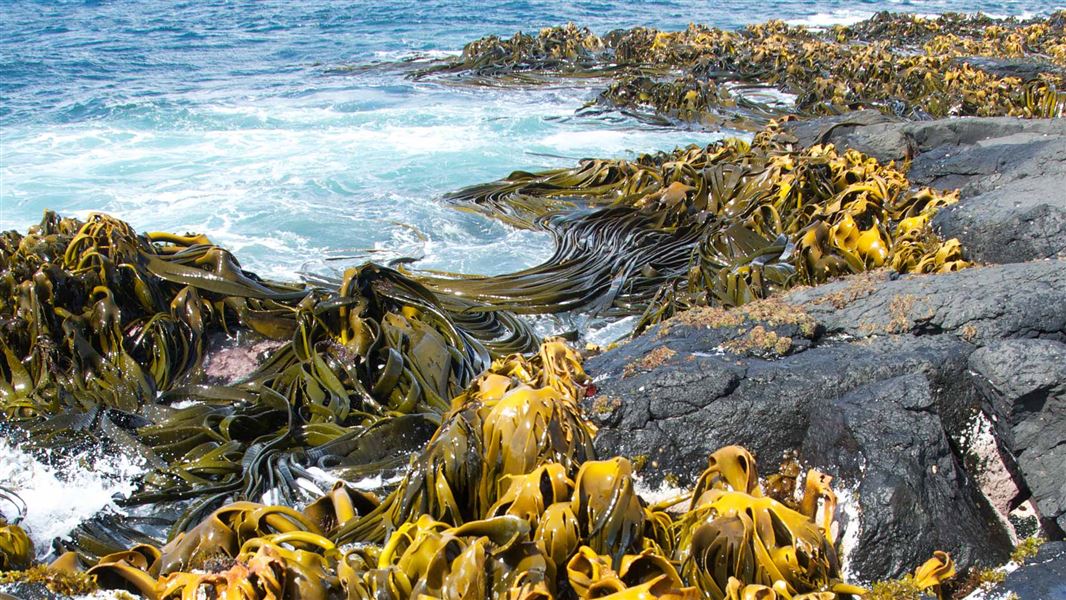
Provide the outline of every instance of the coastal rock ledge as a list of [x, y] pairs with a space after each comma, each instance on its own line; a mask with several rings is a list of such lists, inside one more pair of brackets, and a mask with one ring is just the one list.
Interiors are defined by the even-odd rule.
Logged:
[[[732, 310], [700, 309], [684, 313], [586, 362], [597, 388], [584, 407], [599, 427], [597, 452], [634, 458], [645, 485], [690, 484], [713, 450], [732, 443], [748, 447], [762, 466], [791, 458], [833, 476], [842, 501], [841, 532], [847, 571], [865, 582], [900, 576], [938, 549], [949, 551], [962, 570], [1004, 564], [1016, 539], [1036, 533], [1050, 540], [1062, 539], [1066, 521], [1066, 173], [1066, 127], [1059, 122], [1006, 119], [964, 119], [903, 124], [859, 112], [849, 116], [800, 124], [793, 131], [800, 143], [831, 142], [870, 153], [883, 160], [911, 160], [911, 176], [918, 184], [962, 189], [961, 202], [938, 215], [935, 222], [946, 236], [959, 237], [979, 266], [948, 274], [903, 276], [884, 270], [865, 273]], [[1010, 510], [1032, 503], [1039, 522], [1024, 524], [1008, 518]]]

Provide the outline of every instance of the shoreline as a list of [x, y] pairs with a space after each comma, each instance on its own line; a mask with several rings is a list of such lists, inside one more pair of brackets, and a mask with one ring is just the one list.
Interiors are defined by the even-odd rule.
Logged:
[[[785, 114], [737, 101], [716, 79], [634, 80], [624, 68], [602, 101], [685, 121], [747, 123], [758, 131], [752, 143], [726, 141], [623, 161], [582, 161], [576, 168], [521, 174], [451, 193], [445, 200], [520, 228], [545, 228], [556, 238], [556, 255], [538, 267], [495, 277], [447, 276], [368, 263], [320, 286], [263, 281], [201, 235], [138, 234], [118, 219], [98, 215], [82, 223], [47, 215], [36, 233], [4, 233], [6, 423], [40, 426], [46, 414], [92, 415], [82, 428], [150, 458], [156, 467], [132, 502], [155, 503], [197, 497], [174, 530], [203, 531], [208, 514], [248, 516], [226, 500], [274, 497], [291, 506], [304, 500], [294, 484], [313, 466], [343, 467], [347, 476], [411, 463], [396, 492], [379, 499], [339, 486], [297, 516], [283, 511], [289, 524], [258, 527], [237, 546], [202, 550], [240, 558], [216, 567], [223, 578], [303, 573], [286, 551], [318, 552], [328, 564], [304, 583], [280, 583], [276, 591], [344, 589], [351, 595], [382, 584], [372, 564], [408, 564], [403, 551], [389, 559], [364, 549], [338, 560], [332, 549], [345, 542], [384, 544], [398, 535], [461, 537], [462, 561], [490, 552], [515, 578], [492, 583], [533, 596], [554, 593], [553, 571], [566, 571], [571, 592], [598, 583], [680, 594], [727, 594], [779, 580], [793, 594], [819, 589], [843, 597], [861, 593], [840, 576], [830, 479], [846, 480], [859, 533], [848, 527], [850, 572], [868, 582], [899, 576], [917, 590], [960, 590], [973, 581], [947, 583], [956, 570], [973, 573], [1008, 560], [1015, 539], [974, 483], [980, 473], [962, 437], [974, 414], [993, 415], [993, 442], [1019, 492], [1006, 506], [1034, 499], [1044, 536], [1061, 540], [1066, 501], [1054, 488], [1056, 455], [1066, 430], [1056, 419], [1066, 379], [1039, 380], [1066, 355], [1066, 209], [1061, 192], [1066, 133], [1060, 117], [1066, 98], [1045, 73], [975, 109], [1055, 113], [1059, 119], [971, 118], [909, 121], [868, 111], [818, 118], [817, 107], [839, 95], [808, 92], [804, 114]], [[611, 48], [657, 69], [682, 56], [693, 73], [709, 73], [698, 48], [736, 47], [733, 74], [748, 77], [762, 52], [824, 49], [805, 33], [770, 22], [736, 34], [694, 27], [672, 35], [633, 30], [605, 41], [573, 26], [524, 37], [478, 40], [458, 59], [415, 77], [522, 78], [538, 68], [580, 78]], [[187, 541], [126, 551], [132, 532], [81, 529], [58, 564], [149, 595], [227, 584], [210, 574], [187, 572], [202, 561]], [[696, 521], [732, 502], [792, 528], [790, 547], [811, 559], [808, 569], [755, 560], [756, 580], [713, 579], [693, 557]], [[639, 317], [638, 337], [581, 355], [558, 342], [542, 343], [522, 315], [564, 311]], [[240, 329], [277, 340], [243, 381], [205, 385], [201, 373], [209, 336]], [[697, 486], [688, 511], [672, 516], [632, 491], [632, 474]], [[911, 95], [902, 114], [922, 117], [953, 97], [997, 88], [984, 70], [963, 84]], [[835, 36], [885, 36], [886, 25], [942, 50], [945, 42], [915, 20], [883, 18], [872, 25], [833, 29]], [[502, 549], [525, 536], [546, 563], [526, 576]], [[489, 482], [523, 480], [534, 475], [561, 487], [524, 510], [523, 489]], [[639, 539], [658, 561], [653, 579], [626, 579], [623, 556], [637, 556]], [[532, 530], [551, 515], [578, 527], [558, 549]], [[460, 461], [444, 447], [473, 440], [468, 453], [505, 439], [498, 459]], [[1017, 26], [1047, 42], [1066, 61], [1066, 41], [1040, 29], [1042, 21]], [[977, 52], [1008, 47], [1009, 29], [999, 38], [950, 42]], [[791, 451], [801, 460], [760, 481], [753, 461], [766, 468]], [[534, 425], [501, 417], [504, 406], [543, 420], [547, 446]], [[928, 65], [971, 77], [974, 68], [937, 58]], [[585, 487], [615, 499], [601, 507], [580, 494]], [[989, 24], [946, 19], [964, 34]], [[609, 517], [614, 524], [604, 539], [592, 524]], [[508, 449], [510, 435], [543, 445]], [[84, 552], [83, 543], [114, 550], [106, 555]], [[441, 563], [435, 578], [460, 568]], [[428, 534], [420, 514], [437, 519]], [[1063, 14], [1045, 21], [1061, 29]]]

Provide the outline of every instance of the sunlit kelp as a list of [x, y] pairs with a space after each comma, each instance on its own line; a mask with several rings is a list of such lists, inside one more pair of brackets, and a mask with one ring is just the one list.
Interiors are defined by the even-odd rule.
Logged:
[[[228, 499], [256, 499], [273, 490], [291, 503], [296, 481], [311, 466], [346, 466], [376, 474], [386, 467], [401, 467], [408, 452], [420, 447], [456, 395], [496, 357], [535, 349], [538, 341], [527, 324], [506, 313], [468, 310], [478, 306], [466, 298], [442, 298], [391, 268], [370, 264], [347, 271], [341, 280], [298, 285], [269, 282], [243, 270], [231, 254], [198, 235], [138, 234], [124, 222], [96, 213], [83, 222], [50, 214], [25, 236], [9, 231], [0, 238], [0, 349], [0, 406], [6, 421], [31, 431], [30, 443], [44, 447], [94, 436], [141, 455], [153, 469], [132, 503], [199, 499], [178, 524], [178, 530]], [[200, 370], [211, 335], [246, 330], [282, 342], [255, 371], [234, 385], [207, 385]], [[118, 540], [84, 529], [75, 536], [77, 543], [100, 549], [113, 548]]]
[[[1066, 103], [1062, 66], [1066, 66], [1066, 20], [1059, 12], [1046, 19], [1021, 22], [977, 16], [948, 15], [934, 19], [881, 14], [857, 25], [816, 32], [774, 21], [733, 32], [693, 24], [685, 31], [667, 32], [644, 28], [610, 32], [601, 38], [572, 25], [544, 30], [537, 36], [518, 34], [509, 40], [490, 37], [471, 42], [460, 58], [420, 73], [462, 73], [489, 84], [516, 80], [532, 84], [538, 74], [568, 77], [612, 74], [616, 79], [600, 97], [599, 105], [629, 110], [640, 107], [653, 110], [657, 115], [716, 127], [726, 122], [733, 128], [754, 129], [767, 119], [793, 111], [803, 114], [835, 113], [869, 107], [912, 119], [958, 115], [1045, 117], [1061, 116]], [[795, 108], [787, 111], [748, 101], [727, 89], [726, 83], [772, 86], [798, 96]], [[970, 56], [1025, 59], [1027, 68], [1021, 73], [998, 73], [994, 64], [966, 61]]]
[[[245, 502], [226, 505], [164, 547], [140, 546], [104, 557], [88, 571], [105, 587], [130, 589], [150, 598], [190, 598], [199, 593], [227, 593], [236, 598], [401, 598], [426, 596], [444, 598], [787, 598], [828, 599], [864, 592], [841, 581], [834, 529], [835, 498], [826, 476], [809, 470], [797, 491], [798, 472], [775, 478], [775, 500], [761, 488], [753, 457], [739, 446], [715, 451], [693, 493], [661, 505], [650, 505], [636, 493], [628, 459], [596, 460], [591, 447], [592, 426], [582, 417], [577, 404], [588, 388], [577, 354], [559, 342], [549, 342], [531, 360], [517, 355], [498, 360], [457, 398], [427, 448], [412, 460], [410, 473], [386, 499], [355, 493], [341, 484], [302, 511]], [[936, 586], [951, 574], [947, 555], [918, 571], [923, 587]], [[687, 511], [668, 510], [687, 500]]]
[[[18, 495], [0, 485], [0, 532], [0, 572], [10, 570], [25, 569], [30, 566], [34, 557], [34, 550], [32, 542], [24, 530], [19, 526], [19, 522], [25, 517], [27, 507], [24, 502]], [[12, 508], [16, 509], [12, 517], [8, 518], [8, 512]]]
[[478, 277], [419, 272], [415, 275], [430, 288], [445, 295], [458, 294], [501, 309], [522, 312], [581, 310], [610, 315], [645, 314], [644, 325], [660, 321], [682, 307], [701, 305], [737, 306], [796, 284], [817, 284], [833, 277], [888, 265], [900, 272], [944, 272], [966, 267], [957, 240], [941, 241], [930, 229], [929, 220], [939, 207], [956, 202], [957, 194], [924, 189], [912, 190], [901, 168], [882, 164], [853, 150], [842, 152], [829, 145], [798, 149], [776, 123], [758, 134], [751, 145], [735, 139], [627, 160], [585, 160], [576, 168], [537, 173], [518, 172], [499, 182], [471, 187], [448, 196], [455, 204], [518, 224], [544, 227], [556, 237], [556, 253], [541, 265], [503, 276]]

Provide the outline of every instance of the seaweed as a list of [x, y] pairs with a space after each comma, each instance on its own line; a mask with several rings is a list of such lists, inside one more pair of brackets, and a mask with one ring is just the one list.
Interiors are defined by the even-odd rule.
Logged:
[[533, 173], [519, 172], [493, 184], [474, 186], [447, 196], [456, 205], [526, 227], [543, 227], [556, 236], [556, 252], [541, 265], [503, 276], [481, 277], [422, 271], [410, 274], [439, 294], [460, 294], [499, 310], [529, 313], [580, 311], [613, 316], [642, 314], [638, 332], [685, 309], [700, 306], [740, 306], [796, 285], [813, 285], [838, 276], [889, 266], [900, 272], [945, 272], [967, 267], [957, 240], [942, 241], [931, 231], [929, 221], [938, 208], [957, 202], [957, 193], [911, 188], [903, 171], [893, 164], [884, 165], [853, 150], [841, 152], [831, 145], [796, 149], [776, 122], [759, 132], [751, 144], [734, 139], [626, 160], [585, 160], [576, 168]]
[[[882, 13], [855, 25], [818, 32], [772, 20], [734, 32], [698, 25], [674, 33], [640, 27], [610, 32], [602, 37], [572, 25], [543, 30], [537, 37], [519, 33], [507, 41], [491, 36], [469, 43], [461, 57], [419, 72], [415, 76], [462, 76], [464, 82], [533, 84], [561, 77], [613, 77], [612, 82], [586, 114], [597, 114], [608, 108], [630, 113], [635, 106], [654, 109], [651, 116], [634, 113], [639, 119], [671, 118], [709, 126], [755, 130], [771, 118], [788, 114], [823, 115], [870, 107], [898, 117], [917, 119], [964, 115], [1040, 117], [1062, 116], [1066, 101], [1063, 89], [1066, 60], [1066, 24], [1061, 11], [1047, 18], [1022, 21], [977, 15], [949, 14], [934, 18]], [[743, 91], [750, 86], [775, 87], [798, 96], [794, 107], [769, 106], [746, 98]], [[995, 67], [996, 59], [1024, 59], [1027, 69], [1020, 73], [999, 73]], [[973, 61], [973, 57], [988, 57], [993, 61]]]

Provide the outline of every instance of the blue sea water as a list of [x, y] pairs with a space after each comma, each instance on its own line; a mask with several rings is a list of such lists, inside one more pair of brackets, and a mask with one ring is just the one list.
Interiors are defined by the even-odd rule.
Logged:
[[858, 20], [880, 10], [932, 13], [955, 11], [1021, 16], [1046, 13], [1060, 7], [1044, 0], [921, 1], [765, 0], [760, 2], [516, 0], [494, 3], [441, 0], [342, 3], [322, 1], [0, 1], [0, 229], [26, 229], [47, 207], [72, 216], [105, 210], [144, 230], [197, 231], [234, 250], [245, 266], [270, 276], [289, 277], [300, 271], [324, 272], [374, 257], [423, 256], [420, 266], [481, 273], [509, 271], [538, 262], [552, 251], [546, 234], [518, 231], [448, 207], [438, 197], [451, 189], [500, 177], [513, 170], [565, 166], [584, 156], [620, 157], [715, 139], [721, 134], [654, 127], [626, 119], [599, 120], [575, 117], [573, 112], [597, 93], [593, 84], [533, 89], [461, 88], [405, 79], [396, 60], [456, 54], [466, 42], [486, 34], [505, 35], [573, 21], [599, 32], [640, 25], [679, 30], [692, 21], [733, 28], [774, 17], [817, 26]]

